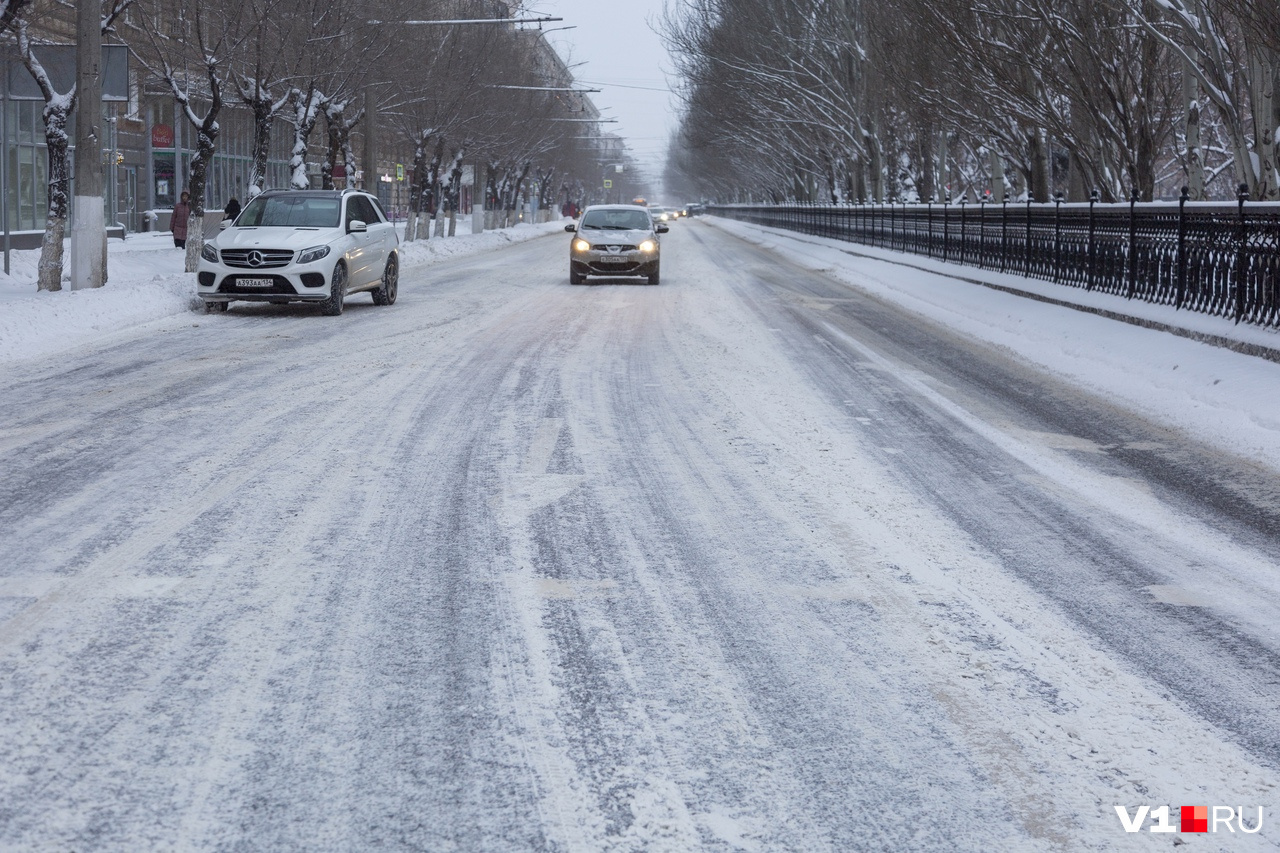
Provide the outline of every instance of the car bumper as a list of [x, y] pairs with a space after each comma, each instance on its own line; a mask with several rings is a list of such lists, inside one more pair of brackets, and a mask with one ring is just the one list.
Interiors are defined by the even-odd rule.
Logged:
[[205, 262], [199, 265], [197, 271], [197, 295], [207, 302], [242, 301], [323, 301], [329, 297], [331, 270], [321, 269], [319, 264], [257, 271], [226, 267]]
[[655, 255], [642, 255], [636, 253], [622, 263], [603, 263], [596, 257], [576, 255], [571, 258], [571, 268], [574, 273], [581, 275], [610, 276], [647, 276], [657, 271], [659, 266], [659, 257]]

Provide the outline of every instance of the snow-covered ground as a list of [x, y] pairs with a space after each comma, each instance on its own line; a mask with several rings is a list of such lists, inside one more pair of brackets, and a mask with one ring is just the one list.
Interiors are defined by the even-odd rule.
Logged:
[[921, 314], [963, 334], [994, 344], [1159, 422], [1174, 426], [1209, 444], [1280, 470], [1280, 364], [1178, 335], [1026, 298], [951, 277], [958, 276], [1206, 336], [1242, 342], [1280, 351], [1280, 332], [1241, 324], [1226, 319], [1012, 275], [989, 272], [912, 255], [708, 216], [709, 223], [775, 252], [808, 269], [824, 272], [853, 286]]
[[[10, 275], [0, 274], [0, 364], [55, 355], [70, 348], [129, 331], [140, 324], [186, 312], [203, 312], [203, 305], [194, 294], [194, 274], [183, 273], [184, 252], [175, 247], [170, 233], [132, 234], [124, 240], [108, 241], [109, 279], [107, 286], [96, 290], [41, 293], [36, 290], [39, 249], [11, 252]], [[479, 235], [470, 234], [470, 217], [461, 217], [454, 237], [431, 238], [402, 245], [405, 269], [483, 252], [564, 230], [561, 221], [489, 231]], [[69, 265], [63, 276], [64, 288], [69, 286]], [[403, 237], [403, 223], [398, 228]]]
[[[610, 280], [568, 285], [565, 240], [535, 240], [405, 273], [394, 309], [359, 300], [330, 321], [303, 307], [263, 305], [197, 319], [176, 315], [76, 349], [0, 368], [0, 703], [0, 849], [830, 850], [1009, 851], [1280, 849], [1273, 808], [1280, 785], [1280, 523], [1270, 470], [1217, 453], [1173, 430], [1163, 393], [1206, 413], [1183, 424], [1188, 433], [1255, 458], [1273, 443], [1273, 414], [1232, 386], [1274, 400], [1280, 365], [842, 251], [748, 231], [771, 252], [694, 221], [664, 238], [662, 286]], [[1259, 836], [1126, 833], [1114, 809], [1218, 804], [1267, 811]]]

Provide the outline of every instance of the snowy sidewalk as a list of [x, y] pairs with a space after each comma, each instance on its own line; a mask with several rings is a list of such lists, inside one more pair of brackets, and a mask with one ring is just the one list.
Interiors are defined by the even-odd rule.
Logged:
[[[1236, 324], [1229, 320], [1021, 277], [935, 261], [917, 256], [708, 216], [701, 220], [784, 256], [806, 269], [816, 270], [974, 338], [1003, 348], [1023, 359], [1158, 422], [1172, 426], [1209, 445], [1280, 470], [1280, 363], [1223, 347], [1256, 348], [1280, 353], [1280, 332]], [[1130, 319], [1128, 323], [1109, 318], [1106, 314]]]
[[[203, 312], [203, 306], [195, 295], [194, 275], [183, 272], [184, 252], [174, 247], [172, 236], [168, 232], [132, 234], [125, 241], [109, 240], [108, 283], [103, 289], [37, 293], [36, 284], [39, 249], [11, 252], [11, 275], [0, 274], [0, 365], [26, 359], [45, 357], [121, 332], [138, 325], [187, 312]], [[563, 221], [470, 234], [470, 219], [460, 219], [456, 236], [402, 244], [403, 268], [407, 271], [447, 259], [485, 253], [507, 245], [563, 231]]]

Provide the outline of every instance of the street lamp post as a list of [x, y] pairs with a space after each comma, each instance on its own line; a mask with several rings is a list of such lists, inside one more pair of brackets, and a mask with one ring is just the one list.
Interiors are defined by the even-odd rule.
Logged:
[[77, 6], [76, 92], [79, 106], [76, 117], [75, 184], [71, 238], [71, 290], [96, 288], [105, 285], [107, 271], [105, 217], [105, 203], [103, 197], [102, 115], [101, 48], [102, 23], [100, 3], [80, 2]]

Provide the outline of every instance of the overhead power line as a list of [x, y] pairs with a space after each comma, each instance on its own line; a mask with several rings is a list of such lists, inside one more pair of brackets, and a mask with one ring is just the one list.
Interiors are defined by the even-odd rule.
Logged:
[[386, 21], [378, 20], [369, 20], [366, 24], [373, 25], [389, 24], [400, 25], [429, 26], [438, 25], [458, 25], [467, 24], [536, 23], [557, 22], [565, 20], [559, 17], [545, 17], [543, 18], [511, 18], [477, 19], [427, 20]]
[[500, 89], [557, 92], [566, 92], [582, 94], [591, 93], [598, 93], [603, 90], [597, 89], [584, 89], [568, 87], [547, 87], [533, 86], [511, 85], [493, 84], [486, 87]]
[[622, 88], [662, 92], [670, 92], [672, 91], [668, 86], [663, 88], [611, 83], [600, 81], [588, 81], [584, 80], [580, 82], [592, 85], [614, 88]]

